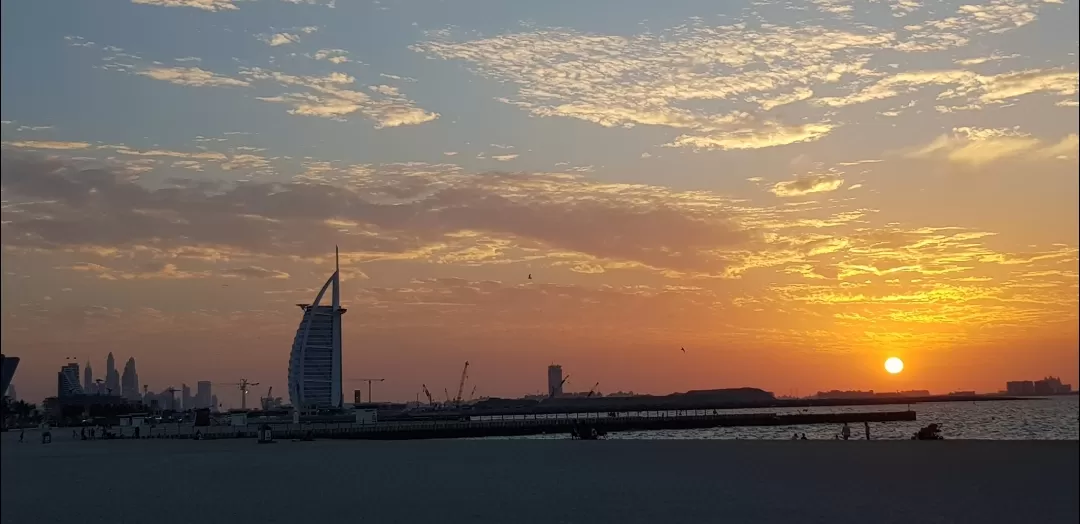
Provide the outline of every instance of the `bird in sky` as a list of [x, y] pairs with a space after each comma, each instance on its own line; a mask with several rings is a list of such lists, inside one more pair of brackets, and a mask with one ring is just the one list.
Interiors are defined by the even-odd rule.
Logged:
[[532, 278], [531, 272], [529, 275], [528, 273], [528, 279], [531, 280]]
[[686, 352], [685, 347], [680, 347], [681, 351], [685, 354]]

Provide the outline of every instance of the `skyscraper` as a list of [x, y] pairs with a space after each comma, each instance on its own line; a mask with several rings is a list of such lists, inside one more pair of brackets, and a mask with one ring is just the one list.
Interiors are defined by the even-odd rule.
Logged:
[[191, 394], [191, 390], [189, 386], [183, 382], [181, 390], [181, 409], [186, 410], [195, 409], [194, 400]]
[[67, 397], [84, 394], [79, 382], [79, 363], [70, 363], [63, 366], [58, 374], [57, 397]]
[[137, 400], [140, 398], [139, 381], [136, 369], [136, 365], [134, 357], [128, 359], [125, 365], [121, 382], [120, 394], [125, 398], [132, 400]]
[[104, 385], [106, 389], [105, 394], [113, 395], [117, 395], [121, 394], [120, 376], [116, 368], [113, 354], [110, 352], [107, 357], [105, 381]]
[[0, 353], [0, 390], [6, 390], [10, 385], [16, 370], [20, 361], [19, 357], [9, 357]]
[[83, 389], [86, 394], [94, 394], [94, 387], [93, 374], [91, 366], [88, 361], [85, 368], [83, 372]]
[[562, 388], [564, 383], [563, 378], [561, 365], [552, 364], [548, 368], [547, 379], [549, 396], [555, 397], [562, 395]]
[[[320, 290], [312, 304], [298, 304], [304, 313], [296, 333], [290, 356], [288, 378], [289, 395], [292, 405], [297, 408], [318, 408], [341, 407], [343, 403], [342, 388], [342, 354], [341, 317], [347, 310], [340, 307], [340, 272], [337, 249], [335, 247], [335, 271]], [[322, 300], [328, 288], [331, 290], [331, 305], [321, 305]]]
[[207, 381], [199, 381], [197, 384], [197, 388], [195, 404], [196, 408], [207, 408], [211, 407], [212, 399], [212, 395], [211, 382]]

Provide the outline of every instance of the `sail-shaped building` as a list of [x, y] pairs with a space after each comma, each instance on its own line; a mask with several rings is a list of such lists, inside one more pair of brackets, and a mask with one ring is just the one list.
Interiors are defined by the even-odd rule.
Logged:
[[[303, 410], [314, 409], [341, 408], [343, 404], [342, 383], [342, 348], [341, 317], [346, 311], [340, 304], [340, 272], [337, 249], [335, 247], [335, 271], [322, 287], [311, 304], [297, 304], [304, 312], [295, 336], [290, 356], [288, 375], [288, 384], [290, 401], [294, 408]], [[330, 291], [329, 304], [325, 304], [326, 294]]]

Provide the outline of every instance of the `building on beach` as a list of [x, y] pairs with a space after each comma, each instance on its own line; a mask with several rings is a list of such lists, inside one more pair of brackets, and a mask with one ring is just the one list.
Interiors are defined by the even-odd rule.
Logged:
[[548, 367], [547, 375], [548, 395], [551, 397], [557, 397], [563, 395], [563, 387], [564, 383], [562, 369], [561, 365], [553, 364]]
[[57, 396], [61, 398], [74, 396], [83, 395], [84, 393], [80, 384], [80, 372], [78, 363], [70, 363], [63, 366], [58, 373]]
[[7, 392], [10, 386], [16, 370], [20, 361], [19, 357], [9, 357], [0, 353], [0, 392]]
[[[340, 271], [337, 252], [335, 248], [335, 271], [322, 287], [311, 304], [297, 304], [304, 312], [295, 336], [289, 360], [288, 383], [290, 403], [297, 409], [312, 409], [339, 408], [343, 407], [342, 378], [342, 346], [341, 317], [346, 311], [340, 304]], [[329, 305], [325, 304], [325, 294], [330, 290]]]

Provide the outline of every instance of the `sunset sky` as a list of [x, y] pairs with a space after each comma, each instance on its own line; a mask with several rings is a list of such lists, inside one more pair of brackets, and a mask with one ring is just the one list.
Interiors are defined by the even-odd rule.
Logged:
[[[513, 1], [509, 0], [10, 0], [2, 3], [2, 342], [4, 354], [23, 358], [14, 385], [31, 402], [55, 393], [57, 369], [71, 356], [104, 376], [106, 353], [136, 358], [141, 381], [156, 390], [205, 379], [221, 383], [247, 378], [284, 396], [289, 350], [301, 311], [332, 271], [335, 243], [342, 252], [345, 378], [377, 377], [376, 400], [413, 400], [424, 382], [433, 392], [454, 391], [465, 359], [478, 395], [519, 396], [544, 390], [547, 364], [562, 363], [572, 390], [666, 392], [755, 385], [782, 395], [829, 389], [999, 390], [1007, 380], [1055, 375], [1078, 385], [1078, 1], [1070, 0]], [[905, 360], [904, 372], [891, 377], [881, 365], [891, 355]], [[216, 388], [225, 405], [239, 405], [236, 391]]]

